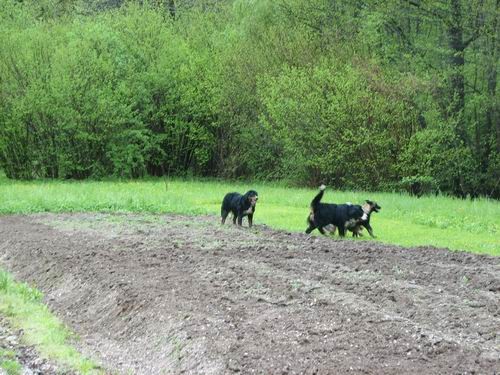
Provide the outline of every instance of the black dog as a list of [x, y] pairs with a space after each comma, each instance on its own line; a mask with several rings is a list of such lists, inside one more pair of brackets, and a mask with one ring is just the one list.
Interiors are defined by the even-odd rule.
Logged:
[[366, 200], [364, 205], [362, 207], [363, 212], [367, 215], [366, 220], [360, 220], [353, 219], [349, 220], [346, 224], [346, 228], [353, 233], [353, 237], [357, 237], [361, 235], [362, 227], [365, 227], [372, 238], [376, 238], [373, 233], [373, 230], [370, 224], [370, 217], [372, 212], [378, 212], [382, 208], [377, 203], [369, 200]]
[[234, 213], [233, 214], [233, 224], [236, 224], [236, 220], [238, 220], [238, 225], [242, 226], [242, 220], [244, 216], [248, 215], [249, 227], [252, 227], [253, 221], [253, 215], [255, 211], [256, 205], [258, 198], [258, 194], [255, 190], [251, 190], [242, 195], [236, 192], [226, 194], [223, 200], [221, 208], [221, 215], [222, 219], [221, 223], [224, 224], [227, 217], [230, 212]]
[[344, 237], [346, 232], [345, 224], [352, 219], [359, 220], [366, 220], [367, 216], [360, 206], [345, 204], [330, 204], [320, 203], [326, 187], [322, 184], [320, 191], [312, 201], [311, 204], [311, 212], [307, 219], [309, 226], [306, 230], [306, 233], [310, 233], [317, 228], [323, 234], [325, 234], [325, 227], [329, 227], [334, 226], [333, 233], [337, 227], [338, 228], [340, 237]]

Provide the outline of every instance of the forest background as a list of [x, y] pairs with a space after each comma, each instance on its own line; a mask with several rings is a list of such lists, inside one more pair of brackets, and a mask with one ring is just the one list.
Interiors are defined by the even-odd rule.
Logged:
[[11, 179], [98, 179], [111, 176], [134, 178], [149, 176], [208, 176], [235, 179], [281, 180], [298, 186], [315, 186], [322, 182], [339, 189], [390, 191], [406, 190], [413, 194], [440, 192], [462, 197], [482, 195], [500, 199], [500, 96], [498, 86], [500, 43], [500, 0], [174, 0], [160, 1], [78, 0], [0, 0], [0, 167]]

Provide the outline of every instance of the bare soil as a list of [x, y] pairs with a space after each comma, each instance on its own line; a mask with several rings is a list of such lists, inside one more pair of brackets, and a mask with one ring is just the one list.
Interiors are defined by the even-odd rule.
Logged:
[[193, 217], [172, 215], [80, 214], [42, 214], [27, 216], [0, 216], [0, 263], [18, 279], [33, 284], [45, 293], [45, 302], [79, 337], [76, 345], [110, 372], [142, 374], [300, 374], [354, 373], [379, 374], [500, 374], [500, 258], [426, 247], [408, 249], [367, 241], [343, 240], [272, 230], [264, 226], [240, 229], [228, 224], [221, 226], [217, 217]]

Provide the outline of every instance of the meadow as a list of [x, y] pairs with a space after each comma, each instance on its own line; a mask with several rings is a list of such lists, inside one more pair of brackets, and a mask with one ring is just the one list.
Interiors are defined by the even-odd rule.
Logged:
[[[58, 180], [14, 181], [0, 176], [0, 214], [25, 214], [41, 212], [124, 212], [175, 213], [191, 215], [214, 215], [214, 220], [219, 220], [221, 201], [225, 193], [232, 191], [244, 192], [251, 188], [258, 191], [260, 197], [253, 223], [301, 233], [306, 227], [305, 222], [310, 202], [318, 190], [305, 188], [293, 188], [277, 183], [255, 183], [208, 180], [170, 179], [117, 180], [101, 181], [62, 181]], [[488, 199], [460, 199], [444, 196], [426, 196], [418, 198], [398, 193], [351, 191], [338, 191], [326, 189], [324, 202], [349, 202], [360, 204], [366, 199], [376, 200], [382, 208], [380, 212], [372, 214], [372, 224], [377, 241], [409, 247], [422, 246], [434, 246], [500, 256], [500, 202]], [[365, 230], [364, 237], [355, 241], [369, 239]]]

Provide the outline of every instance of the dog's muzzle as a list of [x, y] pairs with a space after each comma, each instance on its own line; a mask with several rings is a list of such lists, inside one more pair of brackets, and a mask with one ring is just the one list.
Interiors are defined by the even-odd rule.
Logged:
[[256, 197], [251, 197], [250, 199], [250, 203], [252, 207], [256, 207], [255, 206], [258, 200], [258, 196], [254, 196]]

